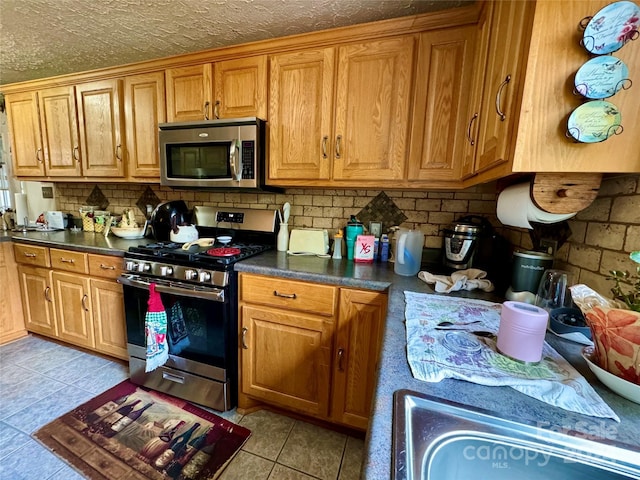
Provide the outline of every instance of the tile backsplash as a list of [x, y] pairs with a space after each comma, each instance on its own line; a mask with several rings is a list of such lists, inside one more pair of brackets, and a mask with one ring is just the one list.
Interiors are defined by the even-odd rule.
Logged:
[[[123, 209], [136, 207], [139, 222], [144, 219], [144, 199], [156, 199], [160, 201], [183, 199], [190, 208], [196, 205], [275, 209], [288, 201], [292, 204], [290, 227], [327, 228], [332, 236], [339, 228], [344, 227], [350, 216], [361, 214], [368, 219], [382, 221], [384, 231], [388, 230], [390, 219], [406, 218], [401, 226], [420, 229], [426, 234], [425, 247], [439, 249], [442, 245], [442, 230], [465, 214], [484, 215], [510, 242], [514, 248], [530, 249], [533, 245], [529, 230], [502, 226], [496, 216], [496, 184], [492, 183], [459, 191], [427, 191], [300, 189], [288, 189], [282, 193], [252, 193], [214, 192], [198, 190], [176, 190], [154, 184], [99, 184], [100, 190], [109, 202], [109, 210], [114, 214], [121, 214]], [[612, 283], [605, 279], [610, 269], [632, 270], [635, 265], [629, 258], [629, 252], [640, 249], [640, 175], [610, 176], [603, 181], [597, 199], [567, 223], [572, 235], [557, 251], [555, 267], [567, 269], [574, 273], [576, 282], [585, 283], [604, 294], [608, 294]], [[94, 190], [95, 184], [57, 183], [58, 208], [75, 215]]]

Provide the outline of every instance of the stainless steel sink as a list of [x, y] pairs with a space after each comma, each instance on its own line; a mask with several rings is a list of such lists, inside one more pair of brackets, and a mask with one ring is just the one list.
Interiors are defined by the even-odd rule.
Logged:
[[395, 391], [393, 443], [394, 480], [503, 480], [547, 480], [583, 478], [593, 479], [640, 479], [640, 448], [610, 441], [596, 441], [535, 426], [495, 416], [489, 412], [406, 390]]

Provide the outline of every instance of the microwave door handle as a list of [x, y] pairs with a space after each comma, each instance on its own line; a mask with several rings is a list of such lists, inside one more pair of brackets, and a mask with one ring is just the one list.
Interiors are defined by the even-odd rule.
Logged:
[[[211, 300], [220, 302], [224, 302], [224, 291], [220, 289], [214, 289], [203, 291], [166, 285], [162, 285], [156, 284], [156, 291], [160, 293], [164, 293], [193, 298], [199, 298], [207, 300]], [[117, 282], [123, 285], [145, 290], [149, 290], [150, 284], [151, 283], [131, 278], [125, 275], [123, 275], [117, 278]]]
[[229, 154], [229, 162], [230, 168], [232, 175], [232, 179], [239, 182], [242, 178], [242, 159], [240, 154], [239, 141], [235, 138], [231, 143]]

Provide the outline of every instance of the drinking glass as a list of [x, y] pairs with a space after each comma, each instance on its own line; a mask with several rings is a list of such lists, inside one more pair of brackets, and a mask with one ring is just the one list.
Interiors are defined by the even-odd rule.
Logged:
[[557, 269], [547, 269], [544, 272], [540, 281], [535, 300], [536, 305], [548, 311], [558, 308], [571, 306], [572, 300], [568, 288], [572, 283], [572, 274], [566, 271]]

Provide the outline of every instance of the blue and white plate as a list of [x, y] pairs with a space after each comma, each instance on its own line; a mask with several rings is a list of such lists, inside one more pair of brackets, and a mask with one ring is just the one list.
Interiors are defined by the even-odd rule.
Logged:
[[579, 142], [586, 143], [594, 143], [601, 142], [613, 135], [618, 133], [622, 130], [621, 123], [621, 115], [619, 109], [613, 104], [609, 102], [600, 100], [594, 100], [585, 103], [576, 108], [571, 114], [568, 121], [568, 133]]
[[606, 6], [599, 11], [590, 19], [585, 28], [582, 42], [584, 47], [591, 53], [598, 55], [604, 55], [618, 50], [624, 46], [628, 41], [636, 39], [639, 35], [638, 29], [640, 22], [640, 8], [635, 2], [629, 1], [617, 1]]
[[621, 60], [613, 56], [600, 56], [593, 58], [585, 63], [578, 71], [575, 76], [575, 87], [577, 92], [583, 96], [590, 99], [601, 99], [608, 98], [614, 95], [622, 88], [629, 88], [631, 83], [628, 77], [629, 73], [627, 65]]

